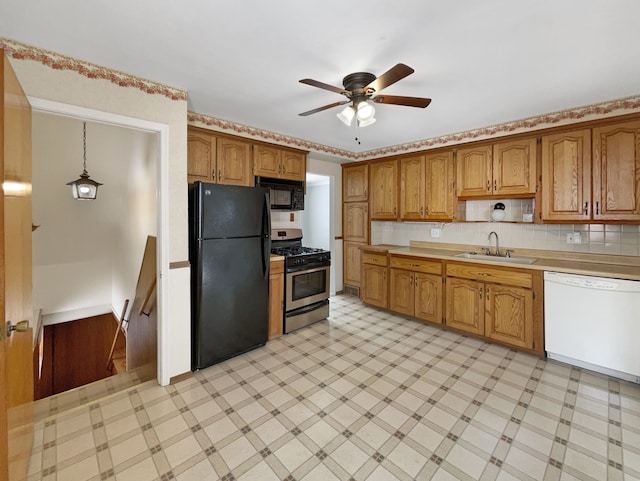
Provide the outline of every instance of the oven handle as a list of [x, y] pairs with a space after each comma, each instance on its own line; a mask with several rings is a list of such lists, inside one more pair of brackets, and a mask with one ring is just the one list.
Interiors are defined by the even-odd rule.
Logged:
[[270, 236], [271, 226], [271, 217], [269, 196], [268, 192], [265, 193], [263, 209], [262, 230], [262, 250], [263, 272], [263, 279], [269, 279], [269, 272], [271, 249], [271, 240]]
[[318, 271], [330, 269], [330, 264], [322, 266], [310, 269], [306, 268], [302, 268], [294, 270], [287, 270], [286, 274], [288, 275], [307, 274], [313, 273]]

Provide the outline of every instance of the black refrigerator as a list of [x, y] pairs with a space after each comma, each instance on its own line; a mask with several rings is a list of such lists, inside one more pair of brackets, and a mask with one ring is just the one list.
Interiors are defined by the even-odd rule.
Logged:
[[197, 182], [189, 187], [189, 219], [190, 239], [189, 254], [191, 266], [192, 358], [192, 370], [198, 370], [255, 348], [266, 343], [268, 335], [269, 295], [270, 221], [268, 188], [234, 186]]

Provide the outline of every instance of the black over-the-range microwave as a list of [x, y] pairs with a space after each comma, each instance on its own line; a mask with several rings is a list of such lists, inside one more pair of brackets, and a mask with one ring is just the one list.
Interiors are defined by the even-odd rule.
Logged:
[[291, 211], [304, 210], [304, 182], [290, 180], [261, 177], [259, 176], [255, 178], [255, 186], [266, 187], [269, 189], [270, 204], [272, 210], [282, 210]]

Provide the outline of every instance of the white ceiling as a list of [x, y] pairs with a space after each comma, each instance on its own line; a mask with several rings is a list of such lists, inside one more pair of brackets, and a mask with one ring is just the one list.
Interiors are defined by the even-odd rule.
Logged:
[[[367, 2], [280, 0], [241, 0], [237, 1], [113, 0], [3, 0], [0, 4], [0, 36], [187, 90], [188, 107], [191, 111], [355, 153], [359, 153], [623, 97], [640, 94], [640, 0], [469, 0], [447, 1], [405, 0], [371, 0]], [[301, 118], [298, 113], [345, 99], [341, 95], [297, 82], [304, 77], [341, 87], [344, 75], [361, 70], [380, 75], [397, 63], [404, 63], [415, 69], [415, 73], [384, 90], [385, 94], [428, 97], [434, 100], [426, 109], [376, 104], [378, 122], [366, 128], [347, 127], [336, 118], [339, 107]]]

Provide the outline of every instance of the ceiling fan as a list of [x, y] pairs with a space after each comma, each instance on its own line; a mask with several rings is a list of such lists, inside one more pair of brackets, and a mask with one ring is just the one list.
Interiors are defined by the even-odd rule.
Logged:
[[306, 116], [338, 106], [351, 103], [343, 110], [337, 114], [338, 118], [347, 125], [351, 125], [354, 116], [359, 126], [364, 127], [375, 122], [375, 110], [372, 103], [392, 104], [423, 108], [427, 107], [432, 101], [428, 98], [385, 95], [375, 95], [383, 89], [412, 74], [414, 70], [406, 65], [399, 63], [378, 77], [368, 72], [358, 72], [350, 74], [344, 77], [343, 82], [344, 89], [311, 79], [301, 79], [299, 82], [344, 95], [347, 99], [304, 112], [298, 115]]

